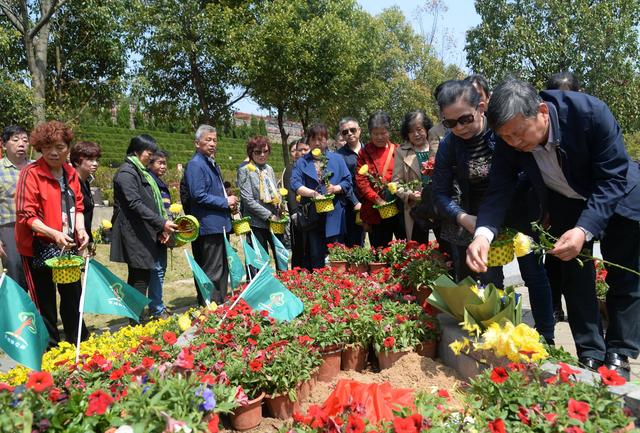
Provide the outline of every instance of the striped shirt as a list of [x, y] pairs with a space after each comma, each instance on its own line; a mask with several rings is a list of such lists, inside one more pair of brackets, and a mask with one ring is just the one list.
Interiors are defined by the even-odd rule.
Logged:
[[0, 160], [0, 225], [15, 224], [16, 220], [15, 197], [16, 187], [20, 170], [6, 157], [5, 157]]

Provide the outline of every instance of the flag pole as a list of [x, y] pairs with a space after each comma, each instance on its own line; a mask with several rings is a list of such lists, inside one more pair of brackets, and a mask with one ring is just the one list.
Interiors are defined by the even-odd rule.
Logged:
[[0, 277], [0, 288], [1, 288], [4, 282], [5, 278], [7, 274], [6, 269], [3, 269], [2, 275]]
[[89, 257], [85, 257], [85, 271], [82, 280], [81, 291], [81, 295], [79, 305], [79, 319], [77, 331], [77, 338], [76, 351], [75, 364], [78, 364], [79, 360], [80, 353], [80, 349], [82, 330], [82, 326], [84, 310], [85, 293], [89, 267]]
[[[191, 267], [189, 259], [188, 252], [185, 248], [185, 250], [183, 250], [185, 254], [185, 259], [186, 257], [187, 261], [191, 269]], [[204, 302], [205, 300], [205, 305], [208, 307], [210, 304], [210, 300], [204, 298], [204, 295], [203, 298]], [[200, 290], [199, 289], [196, 281], [195, 286], [196, 284], [196, 290]], [[192, 273], [194, 272], [192, 268]], [[195, 282], [195, 277], [194, 280]], [[195, 259], [194, 260], [195, 262]]]
[[[251, 285], [251, 281], [244, 289], [240, 294], [238, 297], [224, 314], [217, 326], [217, 327], [221, 327], [220, 326], [227, 316], [228, 312], [232, 310], [235, 307], [242, 297], [250, 287]], [[263, 266], [254, 277], [252, 281], [256, 281], [258, 276], [264, 271], [269, 264], [265, 263]]]

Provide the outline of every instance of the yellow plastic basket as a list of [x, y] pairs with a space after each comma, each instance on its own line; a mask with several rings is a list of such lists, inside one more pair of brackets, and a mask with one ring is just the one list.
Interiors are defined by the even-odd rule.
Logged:
[[374, 205], [373, 208], [377, 209], [382, 219], [386, 219], [391, 218], [397, 215], [399, 211], [395, 203], [395, 199], [382, 205]]
[[334, 206], [333, 202], [334, 194], [323, 196], [325, 197], [321, 199], [312, 199], [315, 205], [316, 211], [318, 213], [325, 213], [330, 212], [334, 210]]
[[84, 260], [82, 257], [74, 255], [57, 257], [46, 260], [45, 263], [48, 267], [52, 268], [52, 278], [54, 283], [61, 284], [67, 284], [79, 281], [81, 277], [81, 270]]
[[232, 220], [232, 227], [234, 234], [239, 235], [245, 234], [251, 231], [250, 224], [249, 225], [250, 217], [245, 217], [240, 219], [234, 220]]
[[283, 218], [277, 221], [270, 220], [270, 223], [269, 221], [271, 231], [275, 234], [284, 234], [286, 229], [286, 225], [288, 224], [289, 220], [288, 218]]
[[503, 266], [511, 262], [514, 258], [513, 236], [516, 234], [511, 231], [500, 232], [491, 245], [488, 254], [488, 266], [492, 267], [495, 266]]
[[183, 245], [187, 243], [191, 242], [197, 239], [199, 234], [200, 225], [198, 220], [194, 216], [190, 215], [187, 215], [176, 218], [173, 222], [179, 226], [175, 233], [176, 243], [179, 242]]

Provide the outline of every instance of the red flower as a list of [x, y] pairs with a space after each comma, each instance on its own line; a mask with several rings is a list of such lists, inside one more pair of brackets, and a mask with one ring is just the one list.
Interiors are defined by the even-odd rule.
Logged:
[[298, 337], [298, 342], [302, 345], [306, 345], [307, 343], [311, 343], [315, 340], [307, 335], [303, 335]]
[[154, 359], [149, 357], [143, 357], [142, 361], [141, 363], [143, 367], [148, 369], [148, 368], [152, 367], [154, 363]]
[[194, 359], [194, 356], [188, 348], [183, 348], [174, 362], [175, 366], [186, 370], [190, 370], [194, 367], [193, 363]]
[[14, 388], [6, 383], [2, 382], [0, 382], [0, 391], [4, 391], [13, 392]]
[[418, 433], [418, 430], [415, 425], [413, 419], [409, 418], [406, 419], [398, 417], [393, 418], [393, 422], [395, 433]]
[[505, 423], [502, 419], [498, 418], [488, 423], [488, 427], [490, 432], [493, 433], [506, 433]]
[[218, 414], [214, 414], [209, 421], [207, 425], [208, 431], [210, 433], [218, 433], [219, 429], [219, 418]]
[[260, 334], [261, 330], [260, 326], [256, 324], [250, 330], [250, 334], [254, 336], [256, 336]]
[[248, 344], [253, 345], [257, 345], [257, 341], [254, 339], [249, 337], [248, 339], [247, 337], [247, 340]]
[[372, 318], [375, 321], [381, 321], [383, 319], [383, 315], [378, 313], [377, 313], [373, 315]]
[[363, 433], [365, 428], [365, 424], [363, 420], [359, 417], [351, 415], [348, 418], [345, 433]]
[[555, 424], [556, 420], [558, 415], [555, 413], [550, 413], [548, 414], [544, 414], [545, 419], [550, 423], [553, 424]]
[[323, 428], [328, 420], [327, 414], [323, 411], [321, 407], [317, 405], [311, 405], [308, 409], [308, 415], [312, 420], [310, 426], [315, 429]]
[[389, 349], [394, 347], [395, 343], [395, 338], [390, 336], [390, 337], [385, 338], [383, 341], [384, 346]]
[[263, 367], [263, 363], [260, 361], [256, 359], [253, 359], [249, 364], [250, 370], [253, 372], [257, 372], [261, 371]]
[[576, 419], [582, 422], [586, 421], [588, 417], [590, 409], [590, 405], [586, 402], [574, 400], [573, 398], [570, 398], [568, 404], [568, 417]]
[[162, 350], [162, 348], [161, 346], [156, 344], [153, 344], [149, 346], [149, 350], [153, 353], [156, 353]]
[[584, 433], [584, 432], [580, 427], [576, 426], [572, 426], [565, 428], [564, 432], [567, 433]]
[[605, 365], [599, 367], [597, 371], [601, 375], [602, 383], [609, 386], [615, 386], [624, 385], [626, 382], [625, 378], [619, 375], [617, 371], [608, 369]]
[[165, 331], [163, 334], [163, 339], [167, 344], [172, 345], [176, 343], [177, 339], [177, 337], [175, 333], [171, 331]]
[[62, 394], [62, 391], [58, 388], [53, 388], [49, 393], [48, 399], [52, 402], [54, 403], [58, 402], [61, 398]]
[[124, 369], [123, 371], [122, 367], [111, 372], [110, 376], [110, 380], [112, 380], [112, 381], [120, 379], [124, 374]]
[[528, 415], [529, 411], [526, 407], [520, 406], [517, 415], [521, 422], [526, 425], [530, 425], [530, 421]]
[[99, 415], [103, 415], [111, 404], [115, 401], [114, 400], [111, 395], [108, 394], [101, 390], [97, 390], [90, 395], [88, 399], [88, 406], [84, 414], [88, 416]]
[[443, 389], [439, 389], [438, 392], [438, 396], [444, 398], [450, 398], [450, 395], [447, 390]]
[[31, 389], [39, 393], [53, 386], [54, 383], [51, 374], [48, 372], [32, 372], [29, 376], [28, 380], [26, 384], [26, 388]]
[[491, 375], [491, 380], [495, 383], [501, 383], [505, 382], [508, 378], [509, 377], [507, 372], [505, 368], [503, 367], [495, 367], [492, 372]]

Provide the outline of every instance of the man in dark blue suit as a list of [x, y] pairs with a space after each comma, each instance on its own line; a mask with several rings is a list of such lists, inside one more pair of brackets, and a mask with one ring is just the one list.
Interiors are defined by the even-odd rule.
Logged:
[[562, 260], [562, 270], [569, 321], [580, 360], [587, 368], [595, 369], [603, 364], [629, 379], [629, 357], [637, 358], [640, 345], [640, 278], [637, 274], [609, 266], [607, 280], [610, 288], [606, 298], [610, 321], [605, 338], [602, 330], [595, 291], [595, 271], [593, 262], [586, 262], [582, 267], [575, 258], [584, 248], [592, 250], [593, 239], [599, 239], [603, 258], [638, 272], [640, 268], [640, 194], [638, 165], [630, 159], [625, 149], [621, 129], [606, 104], [592, 96], [572, 91], [544, 91], [539, 96], [533, 87], [521, 81], [509, 80], [495, 89], [490, 102], [487, 115], [489, 125], [499, 136], [492, 165], [490, 186], [479, 212], [474, 240], [467, 249], [467, 263], [474, 271], [485, 271], [489, 246], [501, 225], [516, 182], [518, 171], [525, 170], [542, 204], [540, 216], [548, 218], [550, 233], [559, 239], [548, 253]]

